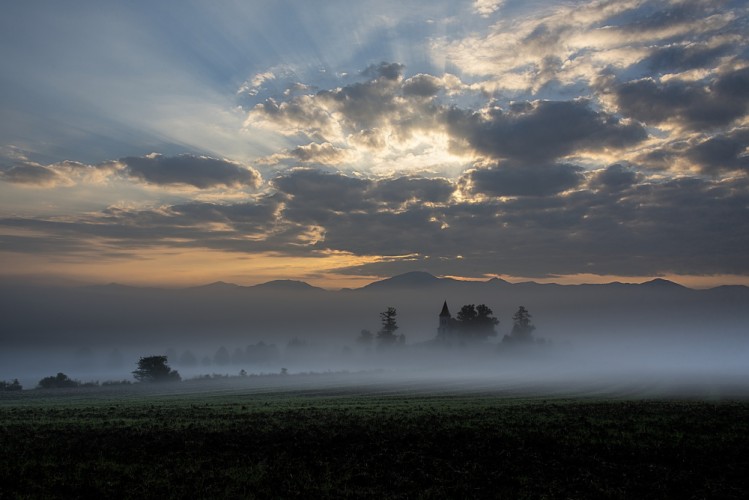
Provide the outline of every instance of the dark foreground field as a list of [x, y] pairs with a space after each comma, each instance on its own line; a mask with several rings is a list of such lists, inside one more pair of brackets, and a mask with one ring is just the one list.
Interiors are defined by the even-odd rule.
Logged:
[[636, 399], [624, 394], [574, 396], [557, 391], [478, 388], [471, 390], [433, 385], [403, 386], [369, 383], [238, 383], [228, 386], [213, 381], [181, 383], [174, 387], [29, 391], [0, 398], [0, 498], [144, 498], [230, 498], [329, 497], [414, 498], [748, 498], [749, 483], [749, 401], [674, 398]]

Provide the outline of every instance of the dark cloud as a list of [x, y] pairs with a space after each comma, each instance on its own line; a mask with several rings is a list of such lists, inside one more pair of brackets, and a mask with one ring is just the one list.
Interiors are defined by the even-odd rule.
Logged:
[[383, 78], [389, 80], [397, 80], [401, 78], [405, 65], [397, 63], [381, 62], [381, 63], [368, 66], [365, 70], [362, 71], [362, 75], [373, 78]]
[[718, 59], [732, 52], [735, 46], [725, 44], [712, 47], [705, 44], [687, 44], [683, 45], [672, 45], [655, 48], [642, 62], [649, 70], [661, 74], [686, 71], [699, 68], [710, 68], [714, 66]]
[[714, 136], [698, 144], [687, 151], [686, 156], [700, 168], [703, 172], [715, 174], [722, 171], [741, 170], [749, 172], [749, 157], [747, 153], [749, 146], [749, 129], [740, 129], [730, 133]]
[[60, 175], [52, 169], [41, 165], [31, 164], [18, 164], [0, 173], [0, 180], [11, 183], [28, 185], [33, 186], [52, 186], [64, 181]]
[[468, 171], [465, 176], [472, 192], [492, 196], [544, 196], [553, 195], [579, 186], [584, 178], [580, 167], [567, 164], [552, 164], [547, 166], [535, 167], [512, 165], [507, 166], [503, 165], [489, 168], [479, 168]]
[[431, 75], [423, 74], [419, 74], [404, 81], [402, 88], [403, 94], [406, 96], [431, 97], [437, 94], [442, 89], [442, 85], [439, 79]]
[[248, 121], [250, 122], [266, 120], [284, 129], [295, 131], [300, 131], [311, 137], [325, 138], [331, 134], [335, 124], [327, 111], [316, 104], [314, 96], [306, 95], [292, 97], [286, 101], [280, 102], [272, 98], [267, 99], [253, 108], [249, 115]]
[[675, 80], [670, 80], [665, 83], [658, 83], [650, 78], [624, 83], [615, 89], [616, 100], [621, 111], [626, 115], [646, 123], [674, 122], [695, 130], [706, 130], [727, 125], [746, 115], [749, 110], [749, 67], [721, 75], [710, 83]]
[[[630, 275], [651, 275], [670, 272], [692, 274], [748, 273], [749, 269], [744, 255], [749, 239], [749, 219], [745, 210], [749, 199], [746, 179], [736, 179], [730, 182], [705, 181], [694, 177], [656, 184], [636, 184], [619, 190], [579, 191], [567, 196], [514, 198], [508, 201], [460, 204], [429, 210], [420, 209], [397, 215], [387, 214], [357, 215], [355, 222], [348, 218], [328, 231], [325, 243], [357, 252], [367, 248], [366, 227], [389, 235], [385, 241], [369, 241], [370, 247], [394, 258], [371, 265], [357, 266], [354, 272], [388, 274], [415, 268], [427, 268], [443, 275], [470, 270], [471, 275], [503, 273], [540, 277], [558, 274], [590, 273]], [[411, 256], [404, 262], [396, 258], [399, 253]]]
[[[495, 158], [507, 158], [519, 163], [547, 163], [580, 150], [621, 149], [635, 144], [646, 138], [646, 131], [639, 124], [626, 124], [609, 114], [593, 110], [587, 101], [541, 101], [521, 112], [506, 111], [496, 108], [485, 114], [452, 108], [446, 114], [448, 129], [453, 136], [464, 139], [479, 152]], [[513, 109], [519, 109], [517, 104]]]
[[332, 90], [322, 91], [317, 94], [317, 98], [327, 105], [332, 107], [342, 113], [352, 130], [370, 129], [379, 125], [398, 112], [398, 106], [395, 101], [396, 89], [390, 80], [383, 80], [377, 79], [362, 83], [357, 83]]
[[0, 238], [9, 243], [8, 251], [45, 253], [55, 256], [62, 252], [65, 259], [105, 258], [111, 256], [135, 258], [145, 249], [162, 247], [179, 248], [204, 248], [235, 252], [251, 252], [271, 251], [304, 242], [306, 227], [280, 220], [278, 216], [282, 200], [272, 194], [253, 202], [224, 205], [212, 203], [193, 202], [152, 209], [109, 208], [98, 214], [91, 214], [67, 221], [38, 218], [0, 218], [0, 227], [32, 229], [35, 236]]
[[602, 187], [609, 190], [618, 191], [629, 188], [634, 185], [638, 179], [638, 175], [636, 171], [632, 169], [619, 164], [613, 164], [595, 175], [593, 181], [593, 185], [597, 187]]
[[720, 76], [715, 82], [713, 89], [718, 93], [721, 98], [726, 99], [736, 100], [738, 105], [743, 105], [745, 112], [747, 107], [749, 98], [749, 66], [745, 68], [729, 72]]
[[372, 184], [370, 180], [354, 178], [338, 173], [326, 173], [318, 170], [308, 169], [295, 169], [272, 180], [272, 184], [278, 191], [289, 196], [286, 206], [285, 215], [296, 221], [321, 223], [329, 220], [333, 212], [346, 212], [369, 209], [373, 206], [367, 200], [365, 194]]
[[169, 157], [155, 154], [143, 157], [126, 157], [119, 160], [126, 168], [126, 173], [130, 176], [152, 184], [163, 185], [188, 185], [203, 189], [222, 187], [238, 188], [243, 187], [257, 187], [260, 182], [259, 172], [230, 161], [201, 156], [183, 155]]
[[412, 177], [400, 177], [395, 179], [390, 179], [378, 181], [370, 191], [370, 195], [375, 199], [387, 203], [403, 203], [411, 201], [418, 203], [426, 202], [433, 203], [447, 203], [455, 190], [455, 185], [446, 179], [432, 179]]

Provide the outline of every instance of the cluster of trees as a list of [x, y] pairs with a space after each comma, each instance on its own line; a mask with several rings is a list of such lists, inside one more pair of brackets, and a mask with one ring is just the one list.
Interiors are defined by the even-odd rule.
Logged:
[[[462, 342], [482, 341], [497, 335], [496, 328], [500, 322], [495, 316], [491, 308], [484, 304], [466, 304], [461, 307], [455, 318], [450, 318], [447, 325], [450, 338]], [[370, 330], [362, 329], [356, 343], [369, 348], [376, 340], [378, 347], [382, 347], [405, 344], [405, 335], [396, 333], [399, 327], [396, 320], [397, 312], [394, 307], [389, 307], [384, 311], [380, 313], [381, 327], [375, 336]], [[520, 306], [513, 316], [513, 326], [510, 334], [504, 336], [502, 343], [532, 343], [536, 341], [532, 334], [536, 328], [531, 321], [531, 315], [524, 306]]]
[[[159, 355], [161, 356], [153, 356], [141, 357], [137, 364], [137, 369], [132, 372], [135, 379], [141, 382], [159, 382], [180, 381], [181, 377], [177, 371], [170, 368], [167, 363], [167, 356]], [[100, 386], [98, 382], [82, 382], [78, 380], [72, 379], [66, 374], [60, 372], [53, 376], [49, 376], [41, 379], [38, 383], [37, 388], [48, 389], [90, 387]], [[122, 385], [131, 384], [126, 380], [120, 381], [110, 381], [100, 384], [105, 386], [112, 385]], [[6, 390], [19, 390], [22, 388], [16, 379]], [[5, 381], [1, 384], [7, 384]]]
[[[471, 304], [462, 306], [457, 315], [457, 319], [452, 326], [457, 329], [466, 340], [484, 340], [497, 334], [495, 328], [499, 324], [499, 320], [493, 315], [493, 311], [487, 306], [483, 304], [476, 306]], [[520, 306], [513, 316], [513, 326], [510, 334], [503, 337], [502, 343], [532, 343], [536, 341], [532, 335], [536, 328], [531, 322], [531, 315], [524, 306]]]
[[484, 304], [480, 304], [476, 307], [474, 304], [463, 305], [457, 314], [457, 319], [451, 327], [458, 330], [463, 338], [473, 341], [478, 340], [487, 340], [487, 338], [497, 335], [495, 328], [499, 323], [492, 310]]
[[72, 379], [62, 372], [58, 372], [56, 376], [51, 376], [43, 378], [38, 382], [38, 388], [72, 388], [97, 385], [96, 383], [84, 383], [78, 380]]
[[17, 378], [12, 381], [13, 382], [0, 381], [0, 391], [18, 391], [22, 390], [22, 386]]

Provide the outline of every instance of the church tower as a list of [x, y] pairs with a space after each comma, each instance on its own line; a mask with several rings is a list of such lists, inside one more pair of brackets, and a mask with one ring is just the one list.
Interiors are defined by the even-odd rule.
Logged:
[[443, 307], [439, 316], [439, 325], [437, 335], [438, 339], [446, 340], [450, 333], [451, 327], [451, 315], [448, 308], [447, 304], [445, 299]]

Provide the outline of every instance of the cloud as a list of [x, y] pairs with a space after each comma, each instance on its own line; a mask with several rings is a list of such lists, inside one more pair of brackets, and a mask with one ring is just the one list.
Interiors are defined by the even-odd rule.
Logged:
[[614, 90], [617, 105], [623, 114], [649, 124], [669, 123], [695, 130], [708, 130], [728, 125], [749, 113], [749, 67], [742, 69], [728, 72], [707, 83], [699, 81], [686, 81], [675, 79], [660, 83], [651, 78], [628, 82], [618, 85]]
[[365, 193], [371, 185], [373, 181], [346, 176], [340, 173], [326, 173], [318, 170], [308, 169], [295, 169], [272, 180], [272, 185], [280, 192], [290, 196], [286, 202], [285, 214], [294, 220], [306, 222], [313, 221], [320, 223], [329, 220], [332, 212], [347, 212], [371, 209], [373, 205], [366, 200]]
[[381, 63], [368, 66], [365, 70], [362, 71], [362, 75], [375, 78], [382, 78], [388, 80], [399, 80], [401, 77], [405, 66], [399, 63], [385, 62], [381, 62]]
[[728, 43], [712, 46], [707, 43], [684, 43], [655, 47], [649, 55], [641, 61], [642, 65], [646, 66], [649, 70], [658, 74], [677, 73], [699, 68], [713, 68], [720, 58], [734, 51], [734, 46]]
[[212, 158], [204, 156], [182, 155], [169, 157], [158, 154], [153, 154], [142, 157], [128, 157], [122, 158], [118, 161], [125, 166], [125, 171], [127, 175], [151, 184], [162, 185], [186, 185], [201, 189], [206, 189], [222, 187], [229, 188], [258, 187], [261, 181], [260, 174], [255, 170], [231, 161]]
[[345, 122], [343, 126], [355, 130], [367, 129], [379, 126], [391, 116], [396, 114], [399, 110], [395, 99], [397, 90], [397, 81], [387, 78], [379, 78], [366, 82], [358, 83], [331, 90], [322, 91], [317, 94], [317, 99], [323, 103], [327, 108], [334, 112], [340, 113]]
[[[59, 257], [54, 248], [64, 249], [65, 258], [110, 255], [138, 257], [146, 248], [205, 249], [251, 255], [257, 252], [272, 252], [276, 255], [305, 256], [339, 253], [355, 256], [384, 256], [377, 273], [399, 270], [404, 254], [425, 263], [435, 272], [449, 274], [457, 269], [471, 269], [472, 274], [509, 274], [531, 276], [584, 273], [634, 275], [638, 276], [672, 272], [694, 274], [749, 273], [745, 252], [749, 241], [749, 220], [745, 215], [749, 199], [749, 181], [744, 175], [720, 180], [686, 176], [674, 179], [651, 180], [619, 164], [588, 174], [590, 185], [580, 181], [583, 172], [574, 166], [552, 164], [544, 169], [475, 169], [468, 173], [473, 184], [492, 194], [513, 193], [510, 197], [473, 196], [471, 190], [454, 197], [456, 184], [448, 180], [413, 177], [374, 179], [309, 169], [296, 169], [270, 180], [275, 191], [259, 194], [252, 201], [240, 203], [191, 202], [150, 208], [110, 208], [99, 213], [90, 212], [60, 220], [54, 217], [0, 218], [0, 232], [12, 251], [46, 253]], [[560, 192], [564, 183], [575, 186], [572, 191]]]
[[443, 87], [442, 82], [440, 79], [434, 76], [425, 74], [418, 74], [404, 81], [402, 89], [404, 95], [426, 98], [435, 96]]
[[335, 137], [340, 133], [340, 128], [328, 111], [318, 103], [314, 95], [305, 94], [292, 97], [286, 101], [278, 101], [272, 97], [258, 104], [249, 112], [244, 127], [267, 127], [285, 135], [291, 135], [303, 133], [310, 137], [324, 141], [328, 138]]
[[315, 143], [311, 143], [307, 145], [297, 147], [290, 151], [290, 155], [303, 162], [317, 162], [327, 164], [336, 164], [342, 162], [346, 157], [346, 150], [336, 147], [330, 143], [326, 142], [321, 144]]
[[231, 161], [192, 155], [165, 156], [154, 153], [143, 157], [127, 157], [114, 161], [106, 161], [93, 165], [69, 160], [43, 165], [28, 161], [14, 161], [11, 166], [0, 171], [0, 180], [12, 183], [47, 188], [66, 186], [100, 184], [123, 179], [161, 186], [190, 186], [200, 189], [233, 188], [257, 188], [261, 180], [259, 172]]
[[508, 110], [493, 107], [484, 113], [472, 112], [453, 108], [446, 113], [447, 128], [453, 136], [466, 140], [476, 151], [494, 158], [509, 159], [519, 163], [546, 163], [582, 150], [621, 149], [641, 142], [647, 135], [643, 127], [635, 123], [625, 123], [610, 114], [593, 110], [587, 101], [543, 101], [524, 104]]
[[600, 171], [595, 174], [591, 183], [595, 187], [601, 187], [613, 191], [620, 191], [632, 187], [638, 180], [641, 176], [633, 169], [620, 164], [613, 164]]
[[478, 168], [470, 170], [465, 174], [464, 178], [471, 192], [491, 196], [547, 196], [552, 195], [575, 188], [581, 184], [584, 179], [581, 168], [573, 165], [565, 164], [552, 164], [545, 166], [538, 167], [516, 166], [499, 166], [487, 168]]
[[[545, 91], [588, 93], [594, 90], [596, 80], [604, 75], [630, 76], [641, 69], [653, 72], [652, 65], [659, 62], [670, 63], [674, 68], [713, 62], [720, 55], [737, 55], [737, 47], [746, 46], [746, 29], [747, 7], [736, 4], [693, 2], [670, 3], [657, 0], [625, 0], [616, 2], [535, 3], [517, 14], [519, 7], [512, 4], [508, 10], [516, 15], [502, 16], [487, 29], [469, 32], [465, 36], [434, 38], [431, 47], [434, 56], [449, 61], [461, 75], [475, 75], [479, 79], [472, 85], [502, 99], [517, 99]], [[669, 53], [660, 51], [670, 46], [704, 46], [706, 51], [687, 49], [680, 58], [675, 49]], [[476, 9], [487, 6], [483, 13], [489, 14], [492, 1], [473, 4]], [[724, 54], [718, 49], [712, 49], [720, 45], [733, 47]]]
[[279, 100], [271, 98], [253, 107], [248, 114], [246, 125], [249, 129], [260, 127], [275, 130], [297, 144], [284, 152], [271, 155], [261, 161], [274, 164], [291, 158], [331, 166], [339, 166], [346, 163], [357, 168], [389, 174], [395, 171], [424, 171], [437, 168], [441, 171], [464, 161], [456, 149], [450, 149], [443, 119], [444, 106], [439, 103], [440, 97], [461, 91], [462, 82], [451, 74], [438, 77], [421, 73], [404, 80], [402, 76], [403, 66], [399, 64], [382, 63], [370, 67], [363, 72], [367, 80], [322, 90], [312, 94], [286, 96]]
[[37, 187], [51, 187], [68, 184], [67, 179], [57, 173], [54, 169], [37, 164], [31, 163], [19, 163], [0, 173], [0, 180], [11, 183]]
[[[469, 275], [490, 275], [499, 273], [543, 277], [558, 274], [593, 273], [639, 276], [673, 272], [690, 274], [749, 273], [742, 247], [749, 243], [748, 224], [744, 208], [748, 200], [746, 179], [718, 182], [691, 177], [662, 183], [643, 183], [595, 192], [582, 190], [566, 196], [520, 197], [499, 202], [494, 200], [452, 204], [448, 207], [414, 210], [394, 216], [389, 214], [357, 215], [327, 231], [325, 243], [357, 252], [366, 247], [365, 227], [379, 234], [386, 231], [389, 236], [385, 243], [378, 240], [369, 243], [378, 251], [395, 258], [370, 265], [356, 266], [342, 272], [389, 274], [415, 268], [426, 268], [441, 274], [469, 271]], [[402, 262], [397, 255], [410, 255], [409, 260]]]
[[721, 172], [738, 170], [749, 172], [749, 129], [738, 129], [728, 133], [714, 136], [697, 144], [689, 149], [686, 153], [687, 158], [693, 162], [705, 173], [717, 174]]
[[475, 12], [483, 17], [488, 17], [499, 10], [502, 6], [504, 4], [504, 0], [474, 0], [473, 7]]
[[391, 179], [378, 180], [369, 192], [372, 197], [387, 204], [402, 204], [410, 201], [418, 204], [429, 203], [447, 203], [455, 191], [455, 184], [445, 179], [438, 178], [434, 179], [414, 177], [399, 177]]

